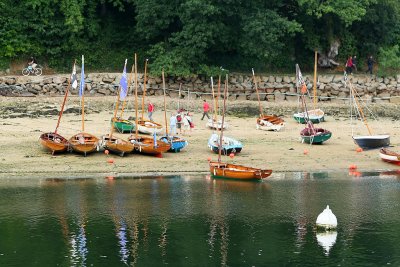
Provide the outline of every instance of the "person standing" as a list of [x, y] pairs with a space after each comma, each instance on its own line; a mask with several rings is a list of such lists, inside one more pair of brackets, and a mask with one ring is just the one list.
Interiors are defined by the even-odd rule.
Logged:
[[175, 136], [177, 132], [177, 117], [173, 114], [171, 114], [170, 121], [170, 134], [171, 136]]
[[152, 117], [154, 110], [154, 106], [150, 101], [149, 99], [148, 101], [148, 116], [149, 120], [153, 122], [153, 118]]
[[203, 115], [201, 119], [202, 121], [206, 115], [209, 120], [210, 118], [208, 113], [210, 109], [210, 107], [207, 101], [205, 100], [207, 99], [202, 100], [204, 101], [203, 104]]
[[178, 110], [176, 117], [177, 123], [177, 129], [179, 129], [179, 134], [182, 134], [182, 117], [181, 110]]
[[352, 70], [353, 66], [352, 56], [349, 56], [348, 60], [347, 61], [345, 66], [346, 68], [346, 73], [351, 74], [352, 74]]
[[367, 58], [368, 71], [367, 69], [366, 73], [370, 72], [368, 73], [372, 74], [374, 61], [372, 56], [369, 56], [368, 60]]

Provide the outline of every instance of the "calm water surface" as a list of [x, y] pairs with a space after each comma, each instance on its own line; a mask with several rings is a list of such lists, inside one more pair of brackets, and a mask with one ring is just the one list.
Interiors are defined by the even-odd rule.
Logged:
[[[277, 175], [263, 182], [244, 182], [210, 179], [205, 176], [185, 176], [144, 178], [71, 180], [9, 180], [0, 182], [0, 266], [158, 266], [162, 265], [179, 266], [400, 266], [400, 179], [397, 173], [366, 173], [353, 176], [342, 173], [287, 173]], [[315, 231], [315, 223], [317, 216], [328, 204], [337, 217], [339, 226], [336, 232], [322, 234]]]

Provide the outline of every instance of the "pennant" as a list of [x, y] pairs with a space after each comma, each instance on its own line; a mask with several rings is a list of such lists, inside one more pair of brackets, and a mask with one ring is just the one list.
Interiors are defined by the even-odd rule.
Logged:
[[72, 88], [76, 89], [77, 87], [77, 81], [76, 70], [76, 66], [74, 62], [73, 69], [70, 81]]
[[84, 93], [85, 80], [83, 79], [85, 78], [84, 75], [84, 57], [82, 54], [82, 61], [81, 76], [80, 85], [79, 94], [80, 98]]
[[120, 92], [120, 100], [124, 100], [127, 95], [128, 87], [127, 80], [126, 67], [127, 63], [127, 59], [126, 58], [122, 76], [120, 82], [121, 89]]

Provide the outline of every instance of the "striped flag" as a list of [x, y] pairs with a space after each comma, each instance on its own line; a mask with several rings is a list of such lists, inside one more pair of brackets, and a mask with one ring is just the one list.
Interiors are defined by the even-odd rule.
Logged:
[[84, 93], [85, 80], [84, 79], [84, 57], [82, 54], [82, 61], [81, 76], [80, 85], [79, 94], [80, 98]]
[[72, 88], [76, 89], [77, 87], [77, 81], [76, 70], [76, 66], [74, 62], [73, 69], [71, 77], [71, 81], [70, 81]]
[[120, 92], [120, 99], [123, 100], [124, 100], [127, 95], [128, 87], [127, 80], [126, 67], [127, 63], [127, 59], [126, 58], [122, 76], [120, 82], [121, 89]]

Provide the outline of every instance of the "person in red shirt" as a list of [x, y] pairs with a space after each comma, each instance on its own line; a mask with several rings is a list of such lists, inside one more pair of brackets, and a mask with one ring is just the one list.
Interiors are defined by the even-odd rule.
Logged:
[[201, 119], [202, 121], [206, 115], [209, 120], [210, 118], [208, 113], [210, 109], [210, 107], [208, 103], [207, 103], [206, 99], [202, 100], [204, 101], [203, 106], [203, 115]]
[[149, 100], [148, 103], [148, 117], [150, 121], [154, 121], [153, 120], [152, 116], [154, 111], [154, 106]]
[[353, 61], [351, 56], [350, 56], [347, 61], [346, 64], [346, 71], [348, 74], [352, 74], [353, 64], [354, 66]]

